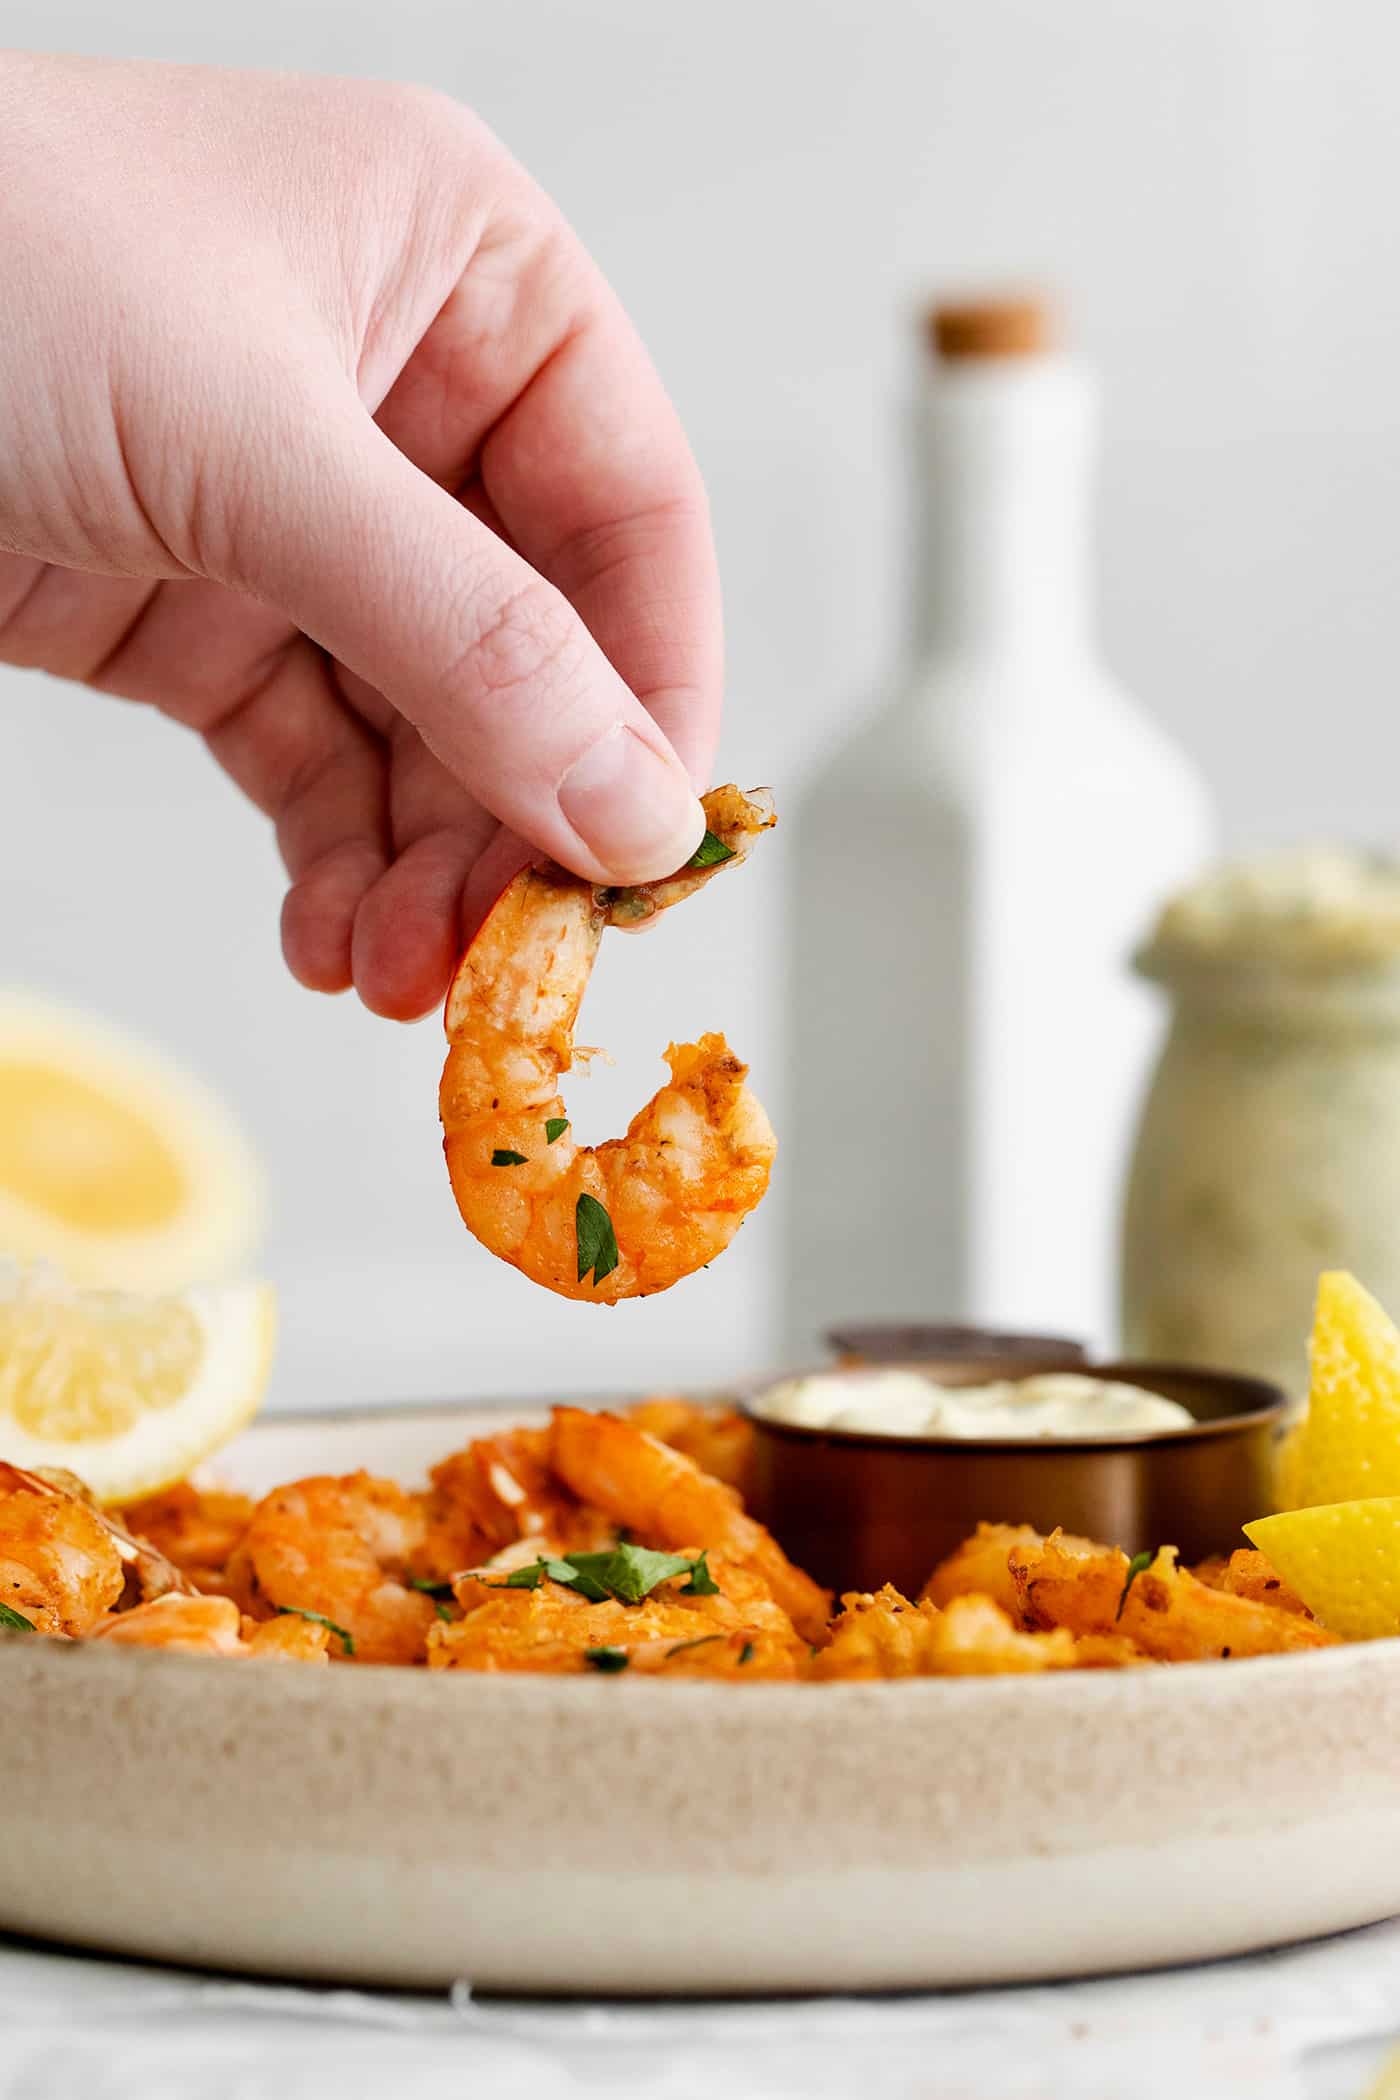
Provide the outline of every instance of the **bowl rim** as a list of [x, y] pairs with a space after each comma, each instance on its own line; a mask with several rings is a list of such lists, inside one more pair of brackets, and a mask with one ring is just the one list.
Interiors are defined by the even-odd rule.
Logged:
[[1132, 1451], [1147, 1446], [1181, 1446], [1259, 1428], [1275, 1428], [1283, 1421], [1292, 1403], [1285, 1387], [1251, 1375], [1155, 1359], [1094, 1359], [1078, 1365], [1050, 1364], [1038, 1369], [1028, 1360], [1021, 1376], [1076, 1375], [1128, 1383], [1154, 1378], [1186, 1379], [1231, 1388], [1254, 1403], [1206, 1421], [1195, 1420], [1191, 1425], [1124, 1430], [1114, 1435], [1076, 1438], [915, 1436], [901, 1433], [835, 1428], [785, 1422], [763, 1414], [756, 1404], [757, 1395], [796, 1378], [819, 1375], [842, 1378], [888, 1371], [915, 1371], [937, 1385], [939, 1363], [963, 1370], [978, 1360], [949, 1358], [883, 1362], [877, 1365], [827, 1365], [786, 1372], [762, 1381], [746, 1381], [733, 1402], [757, 1432], [793, 1442], [922, 1454], [1013, 1455], [1021, 1459]]

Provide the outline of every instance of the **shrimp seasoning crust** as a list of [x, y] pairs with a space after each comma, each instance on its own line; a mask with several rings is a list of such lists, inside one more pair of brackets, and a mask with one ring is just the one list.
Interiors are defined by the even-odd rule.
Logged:
[[629, 889], [602, 889], [557, 871], [523, 870], [507, 887], [471, 944], [449, 992], [444, 1019], [450, 1046], [439, 1094], [448, 1172], [463, 1221], [487, 1248], [561, 1296], [608, 1303], [665, 1290], [721, 1252], [765, 1193], [777, 1144], [766, 1114], [745, 1083], [747, 1070], [718, 1033], [666, 1050], [672, 1077], [633, 1120], [625, 1136], [592, 1148], [575, 1143], [557, 1082], [573, 1061], [573, 1029], [604, 927], [648, 920], [745, 857], [755, 837], [775, 821], [768, 795], [725, 786], [704, 797], [707, 833], [693, 860], [670, 878]]

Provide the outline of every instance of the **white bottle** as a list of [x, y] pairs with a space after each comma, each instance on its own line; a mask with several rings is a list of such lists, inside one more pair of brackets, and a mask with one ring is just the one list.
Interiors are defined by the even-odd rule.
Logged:
[[928, 504], [917, 667], [897, 698], [845, 746], [810, 786], [797, 818], [792, 935], [792, 1102], [783, 1132], [788, 1341], [802, 1350], [839, 1318], [958, 1319], [1106, 1341], [1112, 1336], [1117, 1217], [1130, 1132], [1158, 1022], [1126, 961], [1165, 895], [1197, 868], [1211, 845], [1206, 795], [1186, 760], [1101, 666], [1095, 646], [1090, 583], [1095, 386], [1082, 365], [1049, 349], [1042, 310], [1019, 302], [938, 310], [926, 411]]

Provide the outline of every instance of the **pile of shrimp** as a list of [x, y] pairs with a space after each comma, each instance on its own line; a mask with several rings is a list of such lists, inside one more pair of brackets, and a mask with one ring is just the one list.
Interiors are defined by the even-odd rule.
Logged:
[[557, 1407], [547, 1425], [488, 1434], [442, 1460], [419, 1492], [365, 1473], [302, 1478], [257, 1500], [186, 1481], [119, 1514], [99, 1510], [72, 1476], [0, 1466], [0, 1627], [55, 1637], [285, 1662], [418, 1665], [434, 1669], [808, 1681], [1015, 1674], [1217, 1660], [1325, 1646], [1334, 1642], [1255, 1550], [1184, 1570], [1170, 1547], [1132, 1561], [1116, 1548], [1023, 1526], [985, 1524], [933, 1572], [916, 1601], [888, 1588], [833, 1600], [744, 1509], [748, 1424], [733, 1411], [658, 1396], [621, 1415]]

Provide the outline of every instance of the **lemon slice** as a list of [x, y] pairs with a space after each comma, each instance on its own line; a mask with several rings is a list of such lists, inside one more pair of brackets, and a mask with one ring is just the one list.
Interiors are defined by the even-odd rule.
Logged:
[[154, 1051], [98, 1020], [16, 995], [0, 995], [0, 1255], [52, 1261], [76, 1282], [122, 1289], [164, 1291], [211, 1281], [238, 1269], [251, 1252], [261, 1215], [260, 1178], [248, 1146], [219, 1100]]
[[1308, 1507], [1260, 1519], [1244, 1526], [1245, 1533], [1323, 1626], [1346, 1639], [1363, 1640], [1400, 1636], [1400, 1494]]
[[59, 1466], [78, 1475], [102, 1502], [119, 1503], [152, 1492], [180, 1478], [236, 1431], [254, 1413], [265, 1387], [275, 1328], [273, 1292], [263, 1284], [234, 1285], [150, 1298], [72, 1288], [50, 1273], [0, 1269], [0, 1457], [27, 1468]]
[[1283, 1451], [1278, 1498], [1285, 1506], [1300, 1507], [1400, 1495], [1400, 1333], [1378, 1303], [1347, 1272], [1328, 1272], [1320, 1280], [1310, 1350], [1311, 1370], [1308, 1412]]

